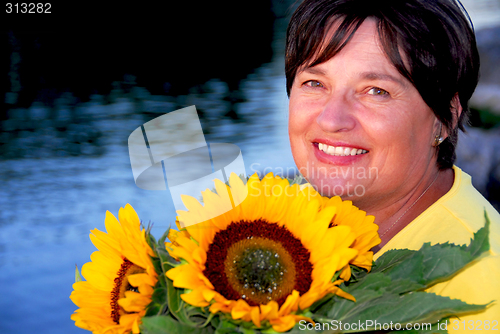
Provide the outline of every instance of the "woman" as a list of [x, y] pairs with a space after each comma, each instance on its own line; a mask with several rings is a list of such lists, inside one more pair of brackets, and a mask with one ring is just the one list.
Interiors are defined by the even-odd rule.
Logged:
[[464, 332], [478, 329], [495, 321], [500, 329], [500, 214], [472, 187], [470, 177], [454, 165], [458, 129], [462, 129], [468, 108], [467, 104], [477, 84], [479, 60], [473, 31], [460, 4], [452, 0], [393, 0], [379, 1], [347, 0], [306, 0], [297, 8], [287, 30], [286, 63], [287, 91], [289, 95], [289, 133], [293, 156], [300, 171], [324, 196], [339, 195], [376, 217], [382, 242], [376, 250], [377, 256], [392, 248], [419, 249], [424, 242], [468, 244], [474, 232], [484, 225], [484, 209], [492, 222], [490, 232], [491, 254], [472, 265], [451, 280], [432, 287], [430, 291], [471, 303], [484, 304], [494, 300], [499, 301], [484, 312], [452, 321], [447, 325], [450, 332]]

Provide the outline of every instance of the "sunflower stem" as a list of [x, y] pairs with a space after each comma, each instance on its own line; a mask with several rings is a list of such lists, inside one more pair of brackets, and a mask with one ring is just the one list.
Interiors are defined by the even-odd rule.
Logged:
[[212, 313], [210, 313], [207, 319], [200, 327], [202, 328], [208, 325], [214, 317], [215, 315]]

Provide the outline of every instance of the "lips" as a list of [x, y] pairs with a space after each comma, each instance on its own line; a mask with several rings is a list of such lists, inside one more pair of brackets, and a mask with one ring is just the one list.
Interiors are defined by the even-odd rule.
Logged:
[[344, 166], [348, 166], [357, 163], [371, 152], [358, 144], [354, 144], [346, 142], [335, 142], [324, 139], [318, 139], [313, 141], [312, 140], [314, 154], [318, 161], [329, 165]]
[[318, 143], [318, 149], [323, 152], [329, 155], [336, 156], [354, 156], [364, 154], [368, 152], [368, 151], [360, 148], [343, 146], [333, 146], [321, 143]]

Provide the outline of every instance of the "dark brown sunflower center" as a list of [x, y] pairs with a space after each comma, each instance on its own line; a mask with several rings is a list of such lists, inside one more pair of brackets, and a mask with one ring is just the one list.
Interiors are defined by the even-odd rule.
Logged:
[[309, 290], [311, 282], [312, 265], [309, 260], [310, 256], [309, 251], [284, 227], [260, 220], [253, 222], [242, 222], [230, 224], [227, 229], [218, 232], [209, 248], [204, 273], [213, 285], [215, 289], [225, 297], [232, 300], [244, 299], [251, 305], [267, 304], [271, 300], [277, 301], [279, 305], [283, 304], [287, 297], [295, 288], [301, 295]]
[[144, 269], [134, 264], [126, 258], [124, 259], [114, 281], [114, 285], [111, 294], [111, 318], [115, 323], [119, 324], [119, 319], [121, 315], [127, 313], [118, 303], [119, 299], [124, 297], [126, 291], [136, 291], [137, 293], [137, 288], [129, 284], [128, 280], [128, 276], [139, 273], [145, 272]]
[[291, 256], [280, 243], [274, 241], [269, 239], [258, 237], [250, 237], [250, 238], [238, 241], [231, 246], [228, 250], [224, 266], [226, 276], [230, 284], [241, 296], [241, 298], [260, 304], [266, 304], [271, 300], [279, 300], [292, 292], [296, 282], [296, 274], [295, 265]]

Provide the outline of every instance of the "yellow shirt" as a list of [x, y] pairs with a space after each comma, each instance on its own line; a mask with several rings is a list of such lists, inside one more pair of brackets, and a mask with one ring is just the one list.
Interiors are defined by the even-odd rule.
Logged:
[[485, 304], [496, 300], [486, 311], [457, 318], [450, 319], [447, 328], [449, 333], [500, 333], [500, 215], [478, 191], [471, 185], [471, 177], [455, 165], [453, 169], [455, 175], [453, 187], [442, 197], [421, 214], [394, 237], [374, 256], [375, 259], [385, 252], [391, 249], [407, 249], [418, 250], [426, 241], [432, 244], [450, 242], [458, 245], [469, 244], [474, 232], [484, 226], [484, 208], [490, 220], [490, 254], [468, 267], [450, 280], [431, 287], [427, 291], [455, 299], [459, 299], [470, 304]]

